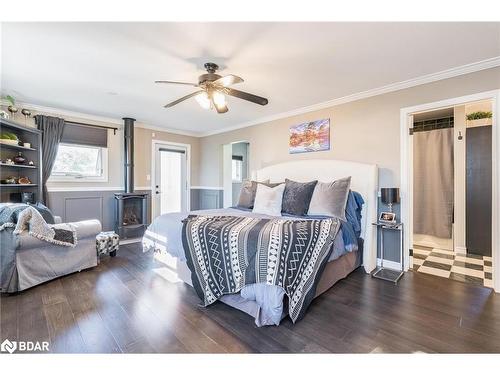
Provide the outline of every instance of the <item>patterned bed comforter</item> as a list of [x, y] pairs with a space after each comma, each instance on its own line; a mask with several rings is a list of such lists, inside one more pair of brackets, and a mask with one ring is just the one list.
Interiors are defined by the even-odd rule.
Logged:
[[265, 219], [230, 216], [205, 216], [191, 215], [183, 221], [182, 241], [194, 288], [206, 307], [215, 302], [223, 295], [237, 293], [246, 285], [258, 283], [280, 286], [288, 297], [289, 307], [289, 314], [293, 322], [301, 319], [314, 296], [316, 287], [332, 250], [334, 241], [341, 222], [336, 219], [309, 220]]

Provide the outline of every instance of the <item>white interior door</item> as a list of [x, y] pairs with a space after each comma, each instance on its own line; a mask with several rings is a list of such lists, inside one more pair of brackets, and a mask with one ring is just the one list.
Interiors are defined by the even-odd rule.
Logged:
[[187, 156], [188, 151], [186, 147], [166, 144], [156, 144], [154, 153], [155, 161], [153, 196], [153, 211], [154, 217], [167, 213], [186, 211], [188, 210], [188, 191], [187, 168]]

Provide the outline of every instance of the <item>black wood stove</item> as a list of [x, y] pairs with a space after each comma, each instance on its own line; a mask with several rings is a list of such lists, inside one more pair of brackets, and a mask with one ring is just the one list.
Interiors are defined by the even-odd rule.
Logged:
[[115, 232], [123, 239], [142, 237], [146, 229], [148, 220], [147, 203], [147, 193], [134, 193], [134, 125], [135, 119], [129, 118], [124, 118], [124, 153], [125, 157], [124, 166], [124, 171], [125, 193], [115, 193]]

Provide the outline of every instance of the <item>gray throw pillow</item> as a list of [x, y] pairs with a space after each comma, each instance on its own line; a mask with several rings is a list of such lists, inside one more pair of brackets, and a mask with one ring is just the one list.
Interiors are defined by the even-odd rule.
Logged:
[[278, 183], [269, 183], [269, 180], [264, 181], [260, 182], [249, 180], [244, 180], [241, 187], [239, 198], [238, 202], [237, 207], [241, 208], [252, 209], [254, 205], [255, 197], [257, 189], [257, 185], [260, 183], [265, 185], [269, 187], [274, 187], [280, 184]]
[[346, 222], [345, 211], [350, 188], [351, 176], [334, 181], [331, 183], [326, 183], [318, 182], [315, 187], [310, 203], [309, 208], [308, 215], [312, 216], [316, 215], [336, 217]]
[[51, 224], [55, 224], [55, 220], [53, 214], [50, 209], [38, 201], [36, 204], [28, 204], [31, 206], [35, 208], [42, 216], [46, 222], [46, 223]]
[[249, 180], [244, 180], [241, 187], [239, 198], [237, 205], [237, 207], [250, 209], [253, 208], [255, 197], [257, 186], [257, 182]]
[[282, 207], [282, 212], [288, 214], [298, 216], [303, 216], [308, 213], [309, 206], [317, 181], [313, 181], [305, 183], [297, 182], [287, 179], [285, 181], [285, 188], [283, 196]]

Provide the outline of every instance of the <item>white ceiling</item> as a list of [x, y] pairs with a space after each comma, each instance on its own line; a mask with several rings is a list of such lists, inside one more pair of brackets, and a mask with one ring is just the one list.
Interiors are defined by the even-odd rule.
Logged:
[[[22, 102], [115, 118], [130, 116], [150, 125], [202, 133], [218, 130], [333, 99], [494, 57], [500, 56], [500, 23], [2, 23], [2, 94], [12, 93]], [[235, 88], [269, 98], [269, 104], [264, 107], [229, 97], [229, 112], [222, 115], [201, 109], [193, 98], [170, 109], [164, 109], [163, 105], [191, 92], [195, 88], [154, 84], [156, 79], [179, 80], [196, 82], [197, 76], [203, 73], [203, 62], [212, 61], [223, 67], [221, 74], [234, 73], [246, 81]]]

